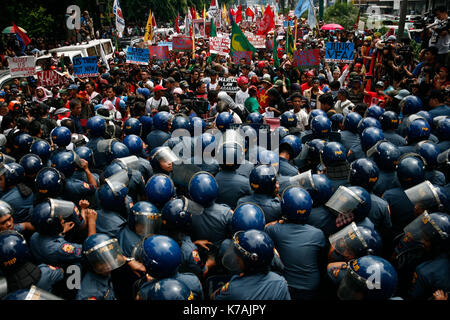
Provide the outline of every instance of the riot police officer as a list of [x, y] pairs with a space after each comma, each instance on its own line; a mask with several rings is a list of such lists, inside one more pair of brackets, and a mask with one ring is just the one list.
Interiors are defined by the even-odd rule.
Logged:
[[333, 191], [336, 191], [339, 186], [344, 186], [348, 185], [349, 164], [346, 157], [347, 152], [341, 143], [337, 142], [327, 142], [324, 146], [320, 154], [322, 167], [324, 172], [331, 182], [333, 187]]
[[386, 190], [400, 186], [396, 173], [396, 168], [401, 155], [400, 150], [393, 143], [381, 141], [374, 146], [367, 154], [369, 158], [372, 158], [377, 165], [379, 169], [379, 175], [376, 183], [373, 188], [373, 193], [380, 197], [383, 195]]
[[170, 177], [164, 174], [155, 174], [150, 178], [145, 187], [145, 191], [147, 196], [147, 200], [154, 204], [157, 208], [161, 209], [167, 202], [175, 196], [176, 192], [174, 183]]
[[279, 150], [279, 174], [282, 176], [294, 176], [298, 174], [298, 168], [294, 165], [290, 162], [297, 157], [301, 153], [302, 147], [301, 140], [297, 136], [291, 135], [287, 135], [280, 141]]
[[129, 134], [123, 139], [123, 143], [127, 146], [129, 150], [131, 155], [138, 157], [139, 163], [138, 169], [141, 173], [145, 181], [149, 179], [153, 173], [153, 171], [149, 161], [142, 157], [143, 153], [143, 143], [142, 139], [138, 136], [133, 134]]
[[399, 125], [400, 121], [398, 115], [393, 111], [385, 111], [379, 118], [380, 123], [384, 134], [385, 139], [397, 147], [406, 145], [406, 141], [404, 137], [400, 136], [396, 131]]
[[150, 151], [157, 147], [163, 146], [161, 145], [170, 138], [170, 131], [173, 117], [170, 113], [165, 111], [161, 111], [153, 116], [153, 129], [147, 136], [145, 140], [147, 144]]
[[425, 179], [436, 185], [443, 186], [446, 184], [445, 175], [441, 171], [437, 170], [438, 161], [437, 160], [440, 153], [439, 147], [435, 144], [429, 141], [422, 141], [417, 143], [415, 151], [424, 158], [426, 162], [425, 167]]

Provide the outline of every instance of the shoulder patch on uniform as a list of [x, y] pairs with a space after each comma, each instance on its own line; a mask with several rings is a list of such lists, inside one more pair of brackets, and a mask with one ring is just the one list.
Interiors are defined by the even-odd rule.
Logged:
[[98, 299], [94, 296], [90, 297], [86, 300], [96, 300]]
[[75, 251], [75, 247], [72, 245], [68, 243], [64, 243], [62, 247], [62, 251], [67, 252], [65, 253], [71, 254]]
[[229, 286], [229, 282], [228, 282], [224, 285], [223, 285], [220, 291], [222, 292], [226, 292], [228, 290]]
[[56, 270], [61, 269], [59, 267], [55, 267], [51, 265], [47, 265], [49, 264], [46, 265], [52, 270]]
[[86, 189], [90, 189], [90, 185], [88, 183], [84, 182], [83, 181], [83, 185]]
[[194, 260], [198, 263], [199, 263], [201, 259], [200, 258], [199, 254], [197, 250], [193, 250], [195, 251], [192, 251], [192, 255]]

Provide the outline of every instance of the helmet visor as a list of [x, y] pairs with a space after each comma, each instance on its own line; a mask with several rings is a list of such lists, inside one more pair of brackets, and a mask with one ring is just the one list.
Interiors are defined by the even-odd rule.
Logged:
[[26, 300], [63, 300], [63, 299], [48, 292], [37, 287], [33, 285], [32, 285], [25, 299]]
[[69, 201], [54, 199], [49, 199], [51, 210], [51, 216], [58, 216], [64, 219], [68, 218], [69, 217], [74, 214], [75, 210], [75, 205], [73, 202]]
[[226, 250], [222, 258], [222, 265], [227, 269], [233, 273], [238, 273], [242, 271], [243, 271], [241, 267], [240, 260], [241, 258], [238, 256], [235, 248], [236, 234], [235, 235], [230, 243], [229, 247]]
[[140, 162], [139, 164], [139, 159], [138, 157], [133, 155], [134, 156], [130, 156], [116, 159], [112, 162], [118, 162], [123, 165], [121, 166], [126, 168], [134, 170], [138, 170], [139, 168]]
[[157, 212], [134, 212], [135, 218], [135, 232], [142, 237], [149, 236], [159, 233], [161, 226], [161, 214]]
[[99, 244], [88, 250], [84, 252], [88, 260], [96, 272], [99, 273], [109, 272], [116, 269], [120, 267], [126, 263], [126, 259], [123, 255], [117, 239], [110, 239]]
[[441, 204], [438, 194], [435, 187], [427, 180], [417, 185], [405, 190], [406, 195], [413, 205], [417, 205], [424, 209], [432, 208]]
[[327, 207], [337, 214], [341, 214], [345, 215], [350, 213], [361, 204], [365, 203], [360, 197], [347, 187], [343, 186], [339, 186], [338, 190], [334, 193], [325, 205]]
[[350, 265], [352, 262], [351, 260], [348, 264], [349, 266], [345, 269], [346, 273], [344, 277], [340, 283], [339, 287], [337, 291], [337, 295], [340, 300], [363, 300], [365, 294], [366, 288], [365, 281], [359, 276], [351, 269]]
[[178, 156], [168, 147], [162, 147], [161, 149], [156, 152], [153, 156], [158, 162], [163, 161], [171, 163], [177, 162], [180, 160]]
[[115, 195], [117, 195], [123, 188], [128, 186], [129, 181], [128, 172], [127, 170], [122, 170], [107, 178], [105, 180], [107, 184]]
[[356, 224], [353, 222], [347, 226], [329, 237], [329, 241], [333, 249], [348, 260], [355, 258], [358, 253], [365, 250], [369, 247], [366, 242], [362, 236]]

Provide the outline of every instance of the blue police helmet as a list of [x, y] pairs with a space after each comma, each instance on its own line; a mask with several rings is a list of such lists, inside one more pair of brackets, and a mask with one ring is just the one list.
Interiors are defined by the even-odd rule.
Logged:
[[288, 135], [281, 139], [280, 144], [280, 152], [284, 147], [285, 146], [286, 147], [290, 154], [290, 159], [294, 159], [295, 158], [299, 155], [302, 150], [302, 144], [300, 138], [294, 135]]
[[365, 219], [370, 211], [371, 207], [371, 199], [370, 195], [368, 191], [362, 187], [358, 186], [351, 186], [347, 188], [354, 193], [361, 199], [363, 203], [358, 204], [358, 206], [352, 211], [355, 217], [355, 222], [359, 222]]
[[[394, 267], [386, 260], [378, 256], [372, 255], [368, 255], [349, 261], [348, 264], [348, 272], [340, 284], [337, 293], [340, 300], [386, 300], [392, 297], [396, 291], [398, 282], [398, 276]], [[378, 276], [374, 280], [374, 275], [375, 271]]]
[[429, 141], [424, 141], [417, 144], [416, 149], [417, 153], [423, 157], [425, 159], [426, 163], [426, 167], [433, 168], [437, 166], [438, 164], [438, 157], [441, 152], [438, 146], [435, 144]]
[[403, 105], [402, 112], [403, 116], [414, 114], [422, 110], [423, 106], [421, 99], [416, 96], [411, 95], [402, 99], [402, 100], [399, 105]]
[[292, 186], [285, 189], [282, 194], [281, 199], [281, 211], [288, 221], [295, 223], [305, 223], [309, 216], [312, 208], [313, 202], [312, 198], [306, 190], [302, 188], [294, 186]]
[[406, 156], [399, 160], [397, 167], [397, 176], [399, 181], [404, 188], [408, 188], [416, 185], [421, 182], [425, 181], [425, 165], [423, 161], [419, 157], [413, 156], [406, 154]]
[[14, 211], [10, 205], [6, 202], [2, 200], [0, 200], [0, 217], [2, 217], [7, 215], [11, 215], [15, 212]]
[[12, 270], [18, 268], [24, 264], [32, 259], [30, 251], [28, 247], [25, 238], [21, 234], [14, 230], [6, 230], [1, 232], [0, 233], [0, 266], [3, 271]]
[[83, 160], [87, 161], [89, 166], [92, 166], [94, 161], [93, 154], [92, 150], [88, 147], [84, 146], [78, 146], [74, 151], [79, 157], [81, 159], [85, 159]]
[[362, 150], [366, 152], [372, 147], [379, 141], [384, 140], [384, 134], [382, 130], [382, 129], [375, 127], [367, 127], [361, 134], [361, 144]]
[[332, 124], [332, 129], [333, 131], [337, 131], [340, 130], [340, 125], [343, 123], [344, 119], [344, 115], [343, 115], [339, 113], [334, 113], [330, 118], [330, 120]]
[[268, 267], [273, 259], [274, 253], [274, 244], [272, 240], [264, 231], [252, 229], [250, 230], [237, 232], [233, 237], [234, 252], [243, 260], [245, 267], [245, 271], [252, 271]]
[[387, 141], [382, 141], [376, 146], [376, 150], [373, 155], [373, 159], [379, 168], [380, 169], [388, 171], [393, 171], [396, 169], [399, 160], [401, 156], [401, 152], [398, 147], [391, 143]]
[[125, 204], [125, 200], [128, 193], [128, 188], [125, 184], [120, 187], [116, 186], [112, 186], [105, 182], [98, 190], [98, 196], [99, 202], [102, 208], [108, 210], [117, 211], [123, 208]]
[[126, 136], [123, 140], [123, 142], [128, 149], [131, 155], [135, 155], [138, 156], [142, 154], [143, 148], [143, 141], [138, 135], [132, 134]]
[[151, 132], [153, 124], [153, 118], [149, 116], [145, 115], [142, 116], [138, 118], [141, 123], [141, 126], [142, 136], [146, 136], [149, 132]]
[[[190, 119], [190, 129], [191, 135], [194, 135], [195, 131], [200, 130], [199, 133], [203, 133], [204, 132], [206, 128], [206, 124], [204, 120], [202, 118], [195, 116], [191, 118]], [[198, 129], [195, 129], [196, 128]]]
[[273, 194], [276, 186], [277, 180], [277, 175], [274, 167], [270, 165], [259, 165], [252, 169], [249, 177], [250, 185], [253, 191], [257, 193], [264, 194], [269, 194], [269, 195]]
[[423, 117], [428, 123], [431, 128], [433, 125], [433, 119], [432, 115], [427, 111], [423, 110], [418, 112], [417, 111], [417, 115]]
[[216, 120], [216, 126], [220, 131], [224, 131], [228, 129], [230, 129], [231, 124], [235, 123], [234, 122], [234, 120], [232, 114], [228, 112], [222, 112], [218, 114]]
[[273, 166], [276, 171], [277, 172], [278, 172], [279, 166], [279, 154], [269, 150], [263, 149], [259, 149], [258, 152], [257, 156], [258, 164], [265, 164]]
[[439, 139], [440, 141], [449, 140], [450, 140], [450, 117], [445, 117], [447, 118], [440, 119], [436, 124], [436, 135]]
[[148, 274], [152, 277], [158, 279], [170, 277], [175, 275], [181, 262], [181, 250], [178, 244], [172, 238], [162, 235], [155, 235], [145, 239], [143, 246], [143, 261]]
[[38, 155], [34, 154], [27, 154], [20, 159], [19, 164], [23, 167], [25, 174], [26, 175], [31, 176], [37, 174], [39, 171], [44, 165], [41, 159]]
[[380, 116], [384, 113], [384, 109], [379, 106], [375, 105], [373, 106], [372, 106], [367, 109], [367, 113], [366, 116], [368, 117], [372, 117], [378, 120], [379, 120]]
[[319, 115], [319, 116], [314, 117], [311, 122], [311, 126], [312, 132], [316, 137], [325, 137], [329, 132], [330, 134], [332, 125], [330, 119], [326, 116]]
[[104, 135], [106, 131], [106, 122], [102, 117], [98, 116], [95, 116], [88, 119], [87, 124], [86, 126], [89, 133], [94, 137], [100, 137]]
[[175, 196], [175, 187], [173, 182], [171, 178], [164, 174], [154, 174], [148, 181], [145, 187], [145, 191], [147, 196], [148, 201], [152, 203], [157, 206], [162, 206], [173, 197]]
[[263, 116], [258, 112], [252, 112], [247, 116], [246, 123], [253, 124], [262, 124], [264, 119], [263, 120]]
[[142, 124], [140, 120], [136, 118], [129, 118], [125, 121], [124, 126], [124, 131], [125, 135], [129, 135], [133, 134], [139, 136], [141, 133], [142, 128]]
[[170, 125], [173, 117], [169, 112], [165, 111], [160, 111], [153, 116], [153, 127], [158, 130], [169, 132], [170, 128]]
[[120, 100], [119, 103], [120, 110], [121, 109], [123, 110], [126, 109], [126, 102], [124, 100]]
[[332, 183], [328, 177], [324, 174], [313, 174], [312, 179], [313, 183], [306, 186], [300, 186], [307, 190], [313, 201], [313, 207], [317, 207], [327, 202], [333, 193]]
[[213, 150], [214, 149], [217, 143], [216, 144], [215, 136], [210, 133], [206, 132], [204, 133], [202, 133], [196, 141], [197, 142], [201, 143], [202, 147], [202, 151], [206, 151], [205, 150], [208, 146], [212, 146], [210, 147], [211, 149], [213, 145], [214, 146]]
[[278, 134], [280, 140], [284, 138], [285, 136], [289, 135], [289, 131], [286, 127], [282, 126], [279, 126], [273, 130], [272, 135], [274, 135]]
[[51, 152], [51, 147], [49, 143], [47, 141], [43, 140], [38, 140], [33, 143], [30, 150], [32, 153], [38, 155], [45, 163], [50, 158]]
[[147, 299], [153, 301], [170, 300], [193, 300], [194, 296], [191, 290], [182, 282], [178, 280], [171, 278], [165, 278], [167, 279], [162, 279], [152, 285], [148, 294]]
[[345, 148], [341, 143], [337, 142], [327, 142], [324, 146], [321, 152], [321, 158], [326, 167], [336, 162], [345, 161], [347, 160], [346, 152], [347, 153], [346, 149]]
[[[450, 217], [448, 214], [440, 212], [434, 212], [429, 215], [430, 218], [434, 223], [439, 228], [441, 232], [439, 232], [440, 238], [439, 245], [443, 251], [448, 251], [450, 248]], [[448, 213], [448, 208], [447, 206], [446, 210]], [[442, 191], [442, 188], [440, 188], [440, 191]]]
[[75, 225], [79, 227], [82, 223], [82, 218], [79, 214], [78, 210], [73, 202], [69, 201], [48, 198], [44, 201], [33, 207], [31, 214], [30, 221], [38, 233], [48, 235], [57, 235], [63, 231], [63, 228], [61, 224], [60, 217], [66, 221], [71, 221], [75, 223]]
[[56, 168], [59, 172], [63, 173], [66, 178], [68, 178], [72, 176], [75, 170], [75, 160], [74, 155], [72, 152], [68, 151], [61, 151], [63, 152], [59, 152], [53, 156], [52, 161], [52, 167]]
[[233, 170], [238, 168], [242, 163], [244, 159], [244, 151], [240, 145], [236, 143], [230, 144], [225, 144], [221, 147], [219, 149], [217, 153], [217, 159], [221, 168], [227, 170]]
[[63, 189], [63, 178], [61, 174], [58, 170], [54, 168], [44, 167], [38, 173], [35, 180], [37, 190], [40, 194], [45, 195], [57, 195], [61, 193]]
[[128, 218], [128, 222], [130, 229], [134, 231], [137, 234], [143, 237], [151, 235], [158, 234], [160, 230], [161, 226], [161, 214], [156, 206], [151, 203], [147, 201], [140, 201], [135, 203], [130, 210]]
[[397, 114], [393, 111], [386, 111], [379, 117], [379, 121], [381, 125], [381, 126], [384, 131], [389, 130], [395, 130], [398, 128], [399, 124], [399, 118]]
[[407, 137], [408, 143], [411, 143], [428, 139], [430, 135], [431, 131], [431, 130], [430, 126], [426, 120], [422, 119], [417, 119], [411, 122], [407, 129]]
[[17, 184], [23, 181], [23, 180], [25, 176], [25, 170], [22, 165], [18, 164], [19, 163], [11, 162], [13, 163], [4, 164], [4, 169], [5, 187], [15, 186]]
[[188, 188], [189, 194], [192, 200], [206, 207], [211, 206], [216, 199], [218, 195], [218, 185], [213, 175], [207, 172], [201, 171], [195, 174], [189, 181]]
[[321, 115], [326, 117], [327, 116], [326, 112], [320, 109], [312, 109], [308, 117], [308, 123], [311, 124], [312, 120], [317, 116]]
[[357, 128], [358, 132], [358, 133], [362, 134], [363, 131], [367, 128], [371, 127], [375, 127], [381, 129], [381, 125], [379, 121], [376, 119], [371, 117], [367, 117], [362, 119], [361, 120], [359, 123]]
[[50, 134], [51, 139], [53, 143], [60, 147], [64, 147], [69, 145], [71, 142], [71, 132], [67, 127], [61, 126], [53, 129]]
[[322, 139], [317, 139], [317, 138], [307, 142], [305, 144], [308, 150], [308, 158], [310, 158], [312, 160], [318, 160], [320, 157], [320, 155], [327, 141]]
[[192, 224], [192, 215], [188, 211], [183, 198], [174, 198], [176, 199], [169, 200], [164, 206], [161, 211], [162, 218], [162, 222], [164, 226], [170, 229], [182, 230], [184, 231], [189, 230]]
[[375, 162], [367, 158], [361, 158], [354, 161], [350, 164], [350, 170], [348, 179], [351, 185], [360, 186], [370, 191], [374, 186], [378, 180], [379, 174], [379, 169]]
[[111, 146], [111, 153], [112, 159], [114, 159], [126, 157], [130, 156], [130, 152], [127, 146], [123, 143], [118, 141], [114, 141]]
[[98, 233], [91, 235], [85, 239], [82, 246], [84, 255], [91, 265], [96, 273], [110, 272], [122, 266], [126, 263], [126, 259], [123, 254], [117, 239], [102, 233]]
[[297, 125], [298, 120], [294, 112], [292, 111], [286, 111], [281, 115], [280, 120], [280, 125], [286, 128], [296, 127]]
[[56, 296], [51, 293], [46, 291], [39, 288], [34, 285], [31, 285], [31, 287], [27, 289], [23, 289], [17, 290], [9, 294], [2, 299], [4, 300], [64, 300], [59, 297]]
[[14, 138], [13, 147], [19, 151], [28, 153], [30, 149], [33, 142], [33, 140], [32, 136], [26, 133], [23, 133], [19, 134]]
[[147, 88], [138, 88], [137, 91], [137, 93], [143, 95], [147, 100], [150, 96], [150, 90]]
[[351, 112], [347, 114], [344, 119], [344, 129], [354, 133], [358, 133], [358, 126], [361, 120], [362, 120], [362, 116], [359, 113], [355, 112]]
[[172, 122], [171, 130], [172, 132], [178, 129], [184, 129], [188, 131], [190, 130], [190, 121], [188, 117], [186, 116], [180, 115], [176, 115], [178, 116], [175, 116]]
[[108, 178], [119, 172], [123, 170], [128, 170], [121, 162], [117, 162], [115, 161], [111, 163], [105, 168], [105, 169], [103, 174], [105, 178]]
[[253, 229], [264, 231], [265, 224], [265, 220], [264, 213], [262, 209], [259, 205], [252, 203], [243, 203], [236, 207], [232, 216], [231, 224], [232, 232], [233, 234], [239, 231], [244, 231], [248, 230]]

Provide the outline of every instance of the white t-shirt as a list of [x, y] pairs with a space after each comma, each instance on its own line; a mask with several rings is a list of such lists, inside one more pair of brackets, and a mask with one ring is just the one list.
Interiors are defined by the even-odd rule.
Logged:
[[165, 106], [169, 106], [169, 104], [167, 98], [163, 96], [161, 99], [157, 100], [154, 99], [154, 97], [149, 98], [146, 103], [146, 112], [147, 114], [151, 114], [153, 109], [159, 110], [159, 108]]
[[241, 90], [238, 91], [235, 96], [235, 103], [240, 105], [244, 105], [245, 101], [249, 96], [248, 92], [248, 88], [245, 92]]
[[[297, 118], [297, 128], [298, 128], [303, 131], [306, 130], [306, 126], [308, 125], [308, 115], [306, 111], [302, 107], [298, 113], [295, 113], [295, 114]], [[293, 108], [291, 111], [294, 112]]]

